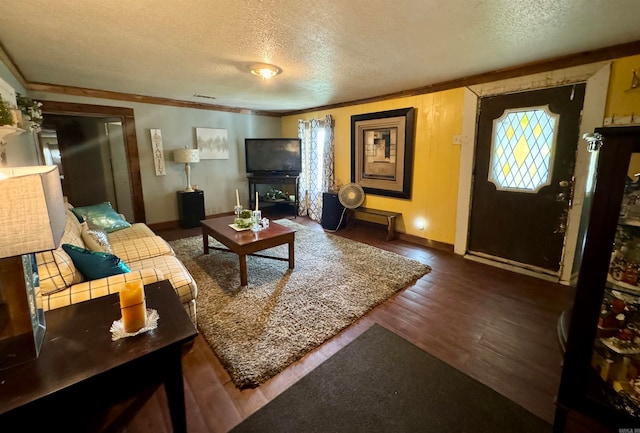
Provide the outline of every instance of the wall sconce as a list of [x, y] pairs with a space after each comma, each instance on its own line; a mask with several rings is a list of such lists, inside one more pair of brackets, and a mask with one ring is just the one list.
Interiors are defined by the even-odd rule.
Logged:
[[34, 253], [57, 248], [62, 237], [66, 222], [66, 214], [59, 173], [57, 166], [36, 166], [0, 169], [0, 370], [37, 358], [44, 338], [46, 328], [38, 275], [38, 270]]
[[640, 77], [638, 77], [636, 69], [632, 69], [632, 79], [630, 87], [626, 90], [625, 91], [625, 92], [629, 92], [633, 91], [640, 90]]
[[258, 63], [250, 66], [250, 70], [251, 74], [261, 77], [265, 80], [273, 77], [281, 73], [282, 69], [274, 65], [263, 63]]
[[187, 186], [185, 189], [186, 192], [193, 192], [194, 190], [191, 185], [190, 176], [190, 163], [196, 163], [200, 161], [200, 154], [198, 149], [189, 149], [185, 147], [184, 149], [175, 150], [173, 154], [174, 156], [174, 161], [180, 163], [185, 163], [185, 169], [187, 180]]

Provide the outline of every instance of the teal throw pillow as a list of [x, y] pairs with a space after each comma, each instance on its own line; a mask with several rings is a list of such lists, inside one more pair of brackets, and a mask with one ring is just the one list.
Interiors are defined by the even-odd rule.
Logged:
[[63, 244], [62, 248], [71, 258], [74, 265], [83, 276], [88, 280], [93, 280], [111, 276], [130, 272], [129, 267], [119, 258], [112, 254], [104, 252], [95, 252], [70, 244]]
[[80, 207], [75, 207], [71, 210], [76, 216], [80, 222], [84, 222], [85, 218], [89, 227], [101, 229], [108, 233], [132, 226], [119, 214], [114, 210], [109, 202], [105, 202], [96, 205]]

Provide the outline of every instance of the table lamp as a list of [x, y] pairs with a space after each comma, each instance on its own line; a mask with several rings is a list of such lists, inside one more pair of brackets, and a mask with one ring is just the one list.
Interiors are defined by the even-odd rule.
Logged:
[[191, 187], [190, 176], [190, 163], [195, 163], [200, 161], [200, 155], [198, 149], [191, 149], [186, 148], [182, 149], [176, 150], [173, 152], [175, 162], [185, 163], [185, 170], [187, 178], [187, 186], [185, 190], [187, 192], [191, 192], [195, 190]]
[[35, 253], [57, 248], [64, 231], [66, 222], [65, 207], [59, 173], [57, 166], [36, 166], [32, 167], [0, 168], [0, 370], [37, 358], [44, 338], [46, 328]]

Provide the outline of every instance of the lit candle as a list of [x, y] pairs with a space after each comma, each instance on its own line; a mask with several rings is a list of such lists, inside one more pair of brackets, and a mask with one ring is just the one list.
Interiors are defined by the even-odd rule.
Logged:
[[134, 333], [144, 327], [146, 322], [146, 305], [142, 281], [134, 281], [126, 283], [124, 288], [119, 293], [123, 326], [126, 333]]
[[238, 191], [237, 189], [235, 190], [236, 196], [236, 200], [237, 204], [235, 205], [240, 206], [239, 199]]
[[256, 190], [256, 206], [255, 210], [258, 211], [258, 193]]

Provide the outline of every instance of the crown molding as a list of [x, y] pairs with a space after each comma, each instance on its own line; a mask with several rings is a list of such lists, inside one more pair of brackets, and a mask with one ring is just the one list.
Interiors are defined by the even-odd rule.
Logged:
[[640, 40], [627, 43], [544, 60], [446, 81], [421, 87], [383, 95], [293, 111], [266, 111], [224, 106], [142, 95], [44, 83], [28, 82], [24, 77], [0, 42], [0, 58], [15, 77], [27, 90], [96, 98], [135, 102], [178, 107], [275, 117], [281, 117], [339, 108], [413, 96], [464, 87], [560, 69], [640, 54]]
[[79, 87], [33, 82], [26, 86], [27, 90], [32, 91], [62, 94], [68, 95], [125, 101], [177, 107], [184, 108], [229, 112], [233, 113], [277, 117], [281, 117], [281, 114], [269, 111], [253, 110], [235, 107], [231, 107], [180, 100], [136, 94], [101, 90]]

